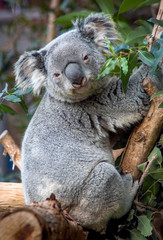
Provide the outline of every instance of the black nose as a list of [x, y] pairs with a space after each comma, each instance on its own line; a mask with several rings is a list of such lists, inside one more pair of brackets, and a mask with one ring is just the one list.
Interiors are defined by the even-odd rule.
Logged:
[[69, 63], [66, 67], [65, 69], [65, 73], [66, 77], [70, 80], [72, 84], [82, 85], [82, 82], [84, 78], [84, 75], [82, 70], [79, 64], [75, 63]]

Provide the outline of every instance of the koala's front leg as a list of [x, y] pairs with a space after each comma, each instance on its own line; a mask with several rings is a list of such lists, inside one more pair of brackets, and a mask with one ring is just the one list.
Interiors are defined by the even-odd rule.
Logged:
[[83, 226], [93, 229], [97, 231], [101, 231], [105, 229], [109, 219], [112, 218], [118, 218], [124, 215], [130, 209], [132, 202], [137, 190], [138, 186], [137, 182], [133, 183], [132, 176], [129, 174], [121, 176], [115, 168], [114, 166], [106, 162], [101, 162], [93, 169], [89, 176], [85, 181], [85, 183], [82, 189], [81, 196], [78, 205], [73, 207], [70, 212], [71, 216], [80, 221]]
[[114, 132], [116, 128], [124, 129], [135, 123], [140, 121], [146, 114], [149, 108], [150, 103], [150, 99], [148, 95], [144, 90], [142, 84], [144, 78], [148, 76], [149, 72], [149, 66], [142, 65], [130, 78], [127, 87], [127, 91], [128, 92], [124, 93], [121, 80], [116, 78], [113, 78], [108, 85], [107, 89], [104, 90], [101, 96], [98, 96], [97, 102], [98, 106], [100, 103], [101, 107], [97, 106], [98, 112], [101, 118], [100, 122], [103, 127], [108, 130]]

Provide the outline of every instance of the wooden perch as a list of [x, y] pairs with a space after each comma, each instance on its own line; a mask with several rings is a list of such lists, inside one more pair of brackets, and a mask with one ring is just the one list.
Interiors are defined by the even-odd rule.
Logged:
[[20, 149], [15, 142], [11, 136], [6, 129], [0, 136], [0, 143], [4, 146], [5, 150], [4, 151], [4, 155], [9, 154], [11, 158], [11, 162], [12, 160], [14, 165], [16, 165], [21, 171], [21, 151]]
[[[121, 160], [121, 165], [123, 172], [128, 172], [132, 174], [134, 178], [134, 179], [138, 179], [140, 175], [140, 173], [137, 166], [145, 161], [149, 155], [161, 131], [163, 124], [163, 111], [159, 106], [163, 101], [163, 95], [160, 95], [156, 97], [151, 101], [151, 105], [147, 115], [143, 120], [143, 121], [139, 126], [134, 129], [128, 141], [125, 152], [124, 153]], [[151, 96], [155, 93], [157, 92], [150, 79], [149, 78], [145, 78], [143, 82], [143, 86], [149, 96]]]
[[25, 205], [24, 201], [23, 192], [22, 183], [12, 183], [0, 182], [0, 212], [5, 212], [3, 211], [8, 210], [16, 207], [20, 207]]
[[0, 239], [11, 240], [21, 239], [26, 240], [40, 240], [44, 239], [51, 240], [49, 239], [64, 240], [77, 240], [75, 239], [86, 240], [87, 238], [87, 233], [83, 231], [81, 225], [72, 219], [66, 211], [62, 211], [60, 204], [55, 198], [53, 193], [50, 198], [43, 202], [33, 203], [31, 207], [18, 208], [11, 212], [4, 214], [0, 221]]

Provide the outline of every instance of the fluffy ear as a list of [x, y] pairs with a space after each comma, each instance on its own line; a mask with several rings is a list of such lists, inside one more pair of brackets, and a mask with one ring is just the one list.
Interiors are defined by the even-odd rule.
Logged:
[[16, 61], [15, 68], [16, 84], [22, 89], [32, 88], [34, 94], [39, 94], [41, 90], [41, 89], [44, 85], [46, 77], [46, 72], [47, 74], [44, 64], [44, 57], [46, 53], [45, 51], [40, 52], [36, 51], [32, 51], [30, 52], [26, 52], [21, 56], [17, 62]]
[[115, 29], [115, 25], [111, 19], [107, 15], [96, 13], [98, 14], [90, 14], [85, 20], [79, 19], [75, 20], [77, 21], [73, 23], [75, 27], [80, 33], [83, 37], [95, 42], [95, 43], [100, 49], [103, 53], [110, 53], [105, 40], [106, 38], [114, 45], [117, 40], [119, 40], [118, 34], [116, 30]]

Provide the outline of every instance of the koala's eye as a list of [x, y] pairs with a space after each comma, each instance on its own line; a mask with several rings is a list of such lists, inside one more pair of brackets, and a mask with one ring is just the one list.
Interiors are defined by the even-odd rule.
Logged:
[[61, 76], [60, 73], [54, 73], [54, 75], [57, 79], [58, 78]]
[[89, 60], [88, 54], [87, 56], [86, 54], [83, 58], [83, 59], [86, 64]]

